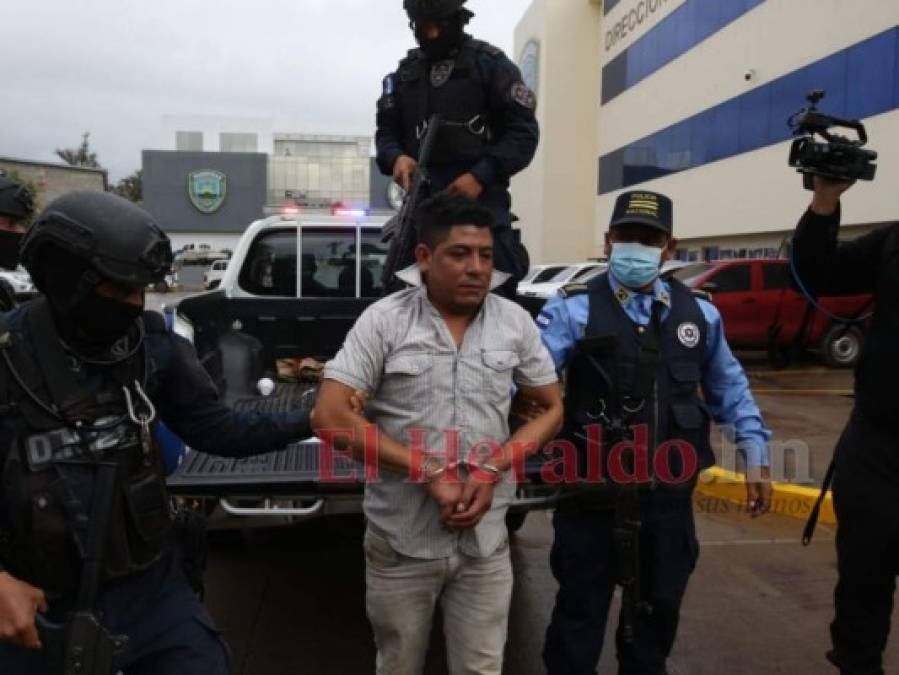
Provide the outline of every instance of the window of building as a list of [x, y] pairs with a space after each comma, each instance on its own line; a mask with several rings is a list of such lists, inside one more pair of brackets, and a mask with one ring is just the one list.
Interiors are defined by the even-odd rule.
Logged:
[[220, 152], [257, 152], [258, 146], [258, 141], [257, 134], [251, 133], [220, 133]]
[[751, 289], [751, 264], [733, 264], [723, 268], [709, 280], [716, 285], [715, 293], [738, 292], [749, 292]]
[[892, 29], [879, 35], [787, 75], [600, 157], [599, 193], [604, 194], [676, 172], [701, 166], [789, 139], [792, 135], [786, 121], [803, 105], [805, 95], [813, 89], [827, 89], [827, 97], [820, 107], [827, 113], [852, 119], [872, 116], [899, 107], [899, 29]]
[[709, 247], [704, 247], [702, 255], [704, 261], [717, 261], [720, 257], [720, 251], [718, 246], [713, 246]]
[[301, 297], [338, 297], [349, 298], [356, 297], [356, 229], [311, 228], [303, 230], [302, 236], [301, 285]]
[[176, 131], [176, 150], [183, 152], [203, 152], [203, 133], [200, 131]]
[[297, 234], [295, 229], [264, 233], [253, 242], [239, 276], [239, 285], [247, 292], [259, 296], [297, 297]]

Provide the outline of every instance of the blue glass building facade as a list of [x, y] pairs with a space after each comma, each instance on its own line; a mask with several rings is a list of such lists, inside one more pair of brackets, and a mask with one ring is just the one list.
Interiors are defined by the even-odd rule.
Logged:
[[[866, 118], [899, 108], [899, 27], [891, 29], [765, 84], [600, 157], [598, 194], [604, 194], [650, 180], [701, 166], [788, 140], [791, 134], [786, 120], [805, 104], [804, 96], [813, 89], [824, 89], [828, 94], [820, 108], [829, 114], [849, 118]], [[669, 17], [630, 48], [647, 40]], [[745, 8], [760, 1], [733, 2]], [[703, 0], [691, 0], [697, 6], [709, 4]], [[688, 0], [672, 16], [692, 2]], [[729, 1], [714, 4], [731, 5]]]
[[[608, 103], [664, 66], [690, 50], [748, 12], [764, 2], [764, 0], [686, 0], [685, 2], [602, 69], [602, 105]], [[605, 0], [605, 10], [607, 14], [620, 0]]]

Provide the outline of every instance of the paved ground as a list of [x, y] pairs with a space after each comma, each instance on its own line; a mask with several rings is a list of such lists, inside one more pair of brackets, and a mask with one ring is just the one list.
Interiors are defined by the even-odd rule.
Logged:
[[[832, 533], [825, 528], [810, 549], [798, 545], [799, 521], [773, 516], [761, 521], [749, 521], [743, 514], [697, 514], [702, 553], [685, 603], [679, 641], [671, 661], [671, 674], [703, 675], [766, 673], [813, 675], [832, 672], [825, 660], [832, 591], [835, 578]], [[353, 675], [373, 672], [374, 651], [363, 605], [362, 523], [359, 518], [345, 517], [281, 530], [230, 533], [216, 540], [208, 579], [210, 608], [235, 650], [239, 675], [296, 673]], [[509, 675], [537, 675], [544, 673], [540, 652], [556, 589], [547, 564], [552, 532], [548, 513], [534, 513], [514, 540], [512, 550], [516, 579], [505, 673]], [[445, 674], [440, 640], [434, 639], [426, 674]], [[889, 648], [887, 673], [899, 670], [899, 638]], [[599, 673], [615, 673], [613, 653], [604, 653]]]

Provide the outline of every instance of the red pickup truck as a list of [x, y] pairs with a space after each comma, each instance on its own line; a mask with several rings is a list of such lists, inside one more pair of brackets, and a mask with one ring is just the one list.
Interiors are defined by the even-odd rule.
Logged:
[[[808, 305], [804, 296], [793, 288], [788, 260], [779, 259], [740, 259], [687, 265], [673, 272], [673, 276], [690, 287], [708, 292], [723, 318], [726, 336], [731, 346], [738, 348], [770, 348], [769, 335], [772, 324], [781, 324], [775, 347], [784, 348], [794, 344]], [[856, 325], [849, 328], [816, 309], [807, 330], [805, 346], [819, 350], [825, 363], [832, 367], [849, 367], [855, 364], [860, 354], [864, 331]], [[854, 318], [869, 313], [872, 307], [870, 295], [820, 297], [818, 303], [831, 314], [839, 317]]]

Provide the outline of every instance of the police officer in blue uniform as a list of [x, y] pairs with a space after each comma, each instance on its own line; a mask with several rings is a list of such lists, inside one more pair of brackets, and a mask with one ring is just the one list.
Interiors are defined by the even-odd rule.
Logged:
[[[25, 223], [31, 218], [34, 208], [32, 194], [25, 186], [0, 175], [0, 268], [13, 271], [17, 269], [19, 262], [19, 250], [22, 238], [25, 232]], [[13, 308], [16, 302], [12, 289], [5, 284], [0, 283], [0, 311], [7, 311]]]
[[[605, 239], [610, 270], [585, 284], [570, 285], [548, 303], [538, 317], [543, 339], [560, 371], [566, 371], [566, 420], [563, 434], [577, 449], [579, 482], [555, 512], [551, 568], [560, 585], [543, 657], [551, 675], [588, 675], [596, 672], [612, 596], [629, 554], [639, 552], [627, 590], [640, 596], [624, 603], [616, 638], [620, 674], [666, 674], [666, 661], [675, 640], [681, 602], [698, 555], [691, 498], [698, 472], [715, 463], [709, 440], [709, 417], [728, 428], [747, 461], [748, 508], [754, 516], [768, 511], [770, 500], [767, 446], [770, 436], [749, 389], [747, 377], [727, 345], [719, 311], [678, 282], [659, 279], [660, 267], [676, 251], [671, 200], [660, 194], [641, 190], [620, 195]], [[644, 450], [632, 452], [630, 463], [620, 462], [617, 475], [608, 445], [621, 441]], [[604, 447], [586, 442], [591, 422], [601, 425]], [[633, 513], [622, 515], [630, 496]]]
[[514, 277], [502, 292], [513, 297], [516, 284], [528, 270], [529, 260], [518, 231], [512, 229], [510, 178], [530, 164], [539, 143], [539, 127], [535, 116], [536, 96], [523, 81], [519, 68], [498, 48], [465, 34], [465, 27], [474, 15], [463, 7], [466, 0], [403, 0], [419, 48], [410, 50], [394, 72], [383, 79], [383, 93], [377, 104], [377, 163], [383, 174], [392, 176], [401, 187], [408, 188], [415, 170], [421, 143], [432, 115], [440, 114], [442, 122], [428, 168], [434, 192], [446, 190], [480, 201], [494, 212], [498, 225], [494, 232], [496, 268]]
[[184, 574], [181, 547], [175, 544], [162, 460], [152, 429], [162, 421], [195, 449], [228, 457], [275, 450], [311, 434], [307, 411], [278, 414], [236, 413], [221, 404], [213, 382], [199, 363], [191, 343], [167, 331], [161, 315], [144, 311], [144, 287], [162, 279], [172, 263], [170, 241], [145, 211], [123, 199], [106, 193], [72, 192], [50, 203], [23, 240], [22, 260], [44, 295], [0, 316], [0, 656], [0, 671], [6, 675], [46, 675], [54, 659], [43, 627], [66, 624], [79, 594], [85, 553], [92, 540], [91, 511], [100, 465], [114, 465], [116, 478], [102, 558], [102, 581], [96, 601], [97, 615], [111, 635], [128, 637], [113, 666], [127, 675], [165, 673], [169, 675], [228, 674], [228, 649]]

